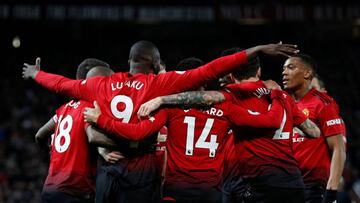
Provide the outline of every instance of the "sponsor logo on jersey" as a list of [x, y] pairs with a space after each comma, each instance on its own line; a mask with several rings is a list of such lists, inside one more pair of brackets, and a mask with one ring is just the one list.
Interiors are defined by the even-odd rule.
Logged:
[[326, 122], [327, 126], [331, 126], [341, 124], [341, 122], [342, 124], [341, 119], [331, 119], [333, 120], [329, 120]]

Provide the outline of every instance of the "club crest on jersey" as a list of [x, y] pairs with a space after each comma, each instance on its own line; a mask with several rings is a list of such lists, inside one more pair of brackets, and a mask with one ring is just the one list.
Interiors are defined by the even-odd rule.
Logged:
[[305, 109], [302, 110], [304, 114], [308, 117], [309, 117], [310, 111], [309, 110], [305, 108]]

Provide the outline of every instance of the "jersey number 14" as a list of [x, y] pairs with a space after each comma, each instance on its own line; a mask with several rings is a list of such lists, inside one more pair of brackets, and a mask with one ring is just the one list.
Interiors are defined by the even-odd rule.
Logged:
[[[214, 122], [214, 119], [208, 118], [200, 136], [195, 145], [195, 148], [202, 148], [209, 149], [209, 157], [215, 157], [216, 152], [216, 148], [217, 150], [219, 144], [216, 142], [217, 138], [217, 135], [210, 135], [210, 142], [206, 142], [206, 140], [209, 135], [209, 134]], [[193, 155], [195, 127], [195, 122], [196, 118], [194, 117], [187, 116], [184, 118], [184, 122], [188, 125], [187, 129], [186, 144], [186, 149], [185, 154], [191, 156]]]

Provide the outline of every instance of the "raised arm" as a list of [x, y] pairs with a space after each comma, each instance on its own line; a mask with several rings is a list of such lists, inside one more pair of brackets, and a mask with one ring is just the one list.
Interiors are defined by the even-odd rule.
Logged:
[[24, 64], [23, 70], [22, 74], [24, 79], [29, 79], [29, 78], [33, 79], [42, 86], [56, 93], [62, 94], [68, 96], [86, 100], [91, 102], [97, 98], [93, 98], [98, 94], [93, 94], [93, 92], [98, 92], [100, 87], [98, 82], [104, 77], [98, 77], [90, 78], [86, 80], [74, 80], [64, 77], [60, 75], [53, 74], [40, 71], [40, 58], [37, 58], [35, 65]]
[[44, 125], [38, 130], [35, 136], [35, 140], [38, 145], [43, 149], [48, 152], [49, 150], [48, 141], [51, 135], [52, 134], [53, 134], [55, 129], [56, 123], [54, 120], [54, 117], [53, 117]]
[[212, 61], [206, 64], [195, 69], [182, 72], [176, 71], [172, 71], [162, 74], [157, 75], [154, 83], [154, 87], [162, 86], [161, 90], [154, 92], [154, 97], [163, 95], [167, 95], [171, 94], [185, 91], [193, 89], [206, 83], [207, 82], [217, 79], [238, 69], [241, 69], [243, 65], [247, 63], [248, 59], [255, 57], [257, 54], [262, 53], [270, 55], [283, 55], [287, 56], [292, 55], [298, 53], [298, 50], [296, 49], [296, 45], [283, 44], [279, 43], [280, 44], [274, 44], [262, 45], [258, 46], [230, 55], [219, 58]]
[[118, 137], [124, 138], [129, 140], [138, 141], [143, 139], [149, 136], [158, 131], [165, 125], [167, 118], [167, 114], [165, 110], [161, 110], [156, 114], [148, 119], [142, 121], [136, 124], [130, 124], [115, 120], [103, 114], [101, 114], [101, 110], [95, 101], [94, 104], [94, 108], [85, 108], [84, 117], [86, 121], [92, 123], [96, 123], [97, 126], [105, 131], [110, 134], [116, 135]]

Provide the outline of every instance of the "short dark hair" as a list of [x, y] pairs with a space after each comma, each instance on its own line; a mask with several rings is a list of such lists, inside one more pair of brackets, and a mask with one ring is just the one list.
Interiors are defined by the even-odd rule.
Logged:
[[[241, 65], [237, 71], [232, 72], [233, 77], [238, 80], [242, 80], [247, 79], [251, 77], [255, 77], [260, 67], [260, 60], [258, 56], [255, 57], [250, 59], [247, 64]], [[245, 50], [237, 47], [235, 47], [223, 51], [220, 56], [224, 56], [233, 54]]]
[[201, 59], [193, 57], [189, 57], [182, 60], [177, 64], [176, 69], [178, 71], [185, 71], [193, 69], [203, 65], [204, 63]]
[[110, 65], [107, 63], [101, 60], [94, 58], [88, 58], [84, 60], [84, 61], [80, 63], [77, 69], [76, 78], [79, 79], [85, 79], [86, 77], [87, 72], [92, 68], [98, 66], [102, 66], [108, 68], [110, 68]]
[[137, 42], [131, 47], [129, 55], [129, 59], [135, 62], [144, 62], [151, 63], [153, 68], [156, 74], [159, 71], [160, 67], [160, 53], [158, 49], [155, 45], [155, 44], [149, 41], [142, 40]]
[[298, 54], [293, 57], [297, 57], [300, 58], [302, 62], [306, 64], [308, 68], [310, 68], [312, 71], [312, 77], [315, 77], [317, 74], [317, 64], [315, 60], [310, 56], [306, 54], [301, 54], [303, 53], [299, 54]]

